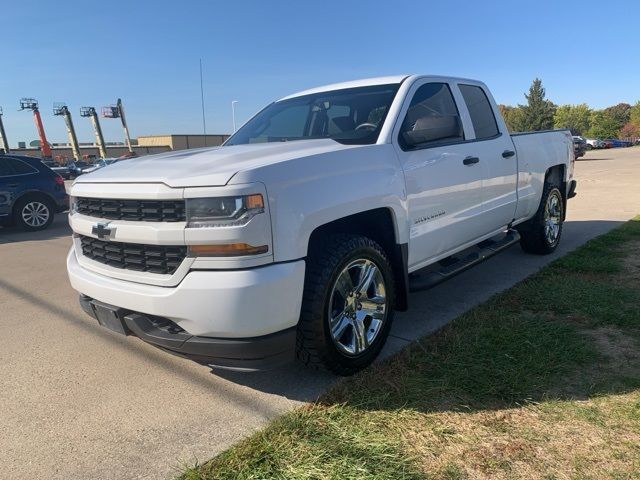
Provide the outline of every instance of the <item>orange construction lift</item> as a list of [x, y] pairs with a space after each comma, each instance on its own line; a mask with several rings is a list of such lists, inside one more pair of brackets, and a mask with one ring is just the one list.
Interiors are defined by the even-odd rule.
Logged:
[[43, 158], [48, 159], [52, 159], [52, 154], [50, 146], [46, 138], [45, 132], [38, 107], [38, 102], [32, 98], [22, 98], [20, 101], [20, 110], [24, 110], [28, 109], [33, 111], [34, 121], [40, 140], [40, 146]]

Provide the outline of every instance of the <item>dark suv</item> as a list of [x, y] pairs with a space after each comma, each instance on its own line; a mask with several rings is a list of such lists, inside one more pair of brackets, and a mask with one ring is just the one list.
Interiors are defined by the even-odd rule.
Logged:
[[53, 220], [54, 214], [67, 210], [69, 201], [66, 192], [63, 178], [54, 172], [39, 159], [31, 157], [7, 154], [9, 155], [0, 155], [0, 224], [16, 224], [26, 230], [32, 231], [46, 229]]

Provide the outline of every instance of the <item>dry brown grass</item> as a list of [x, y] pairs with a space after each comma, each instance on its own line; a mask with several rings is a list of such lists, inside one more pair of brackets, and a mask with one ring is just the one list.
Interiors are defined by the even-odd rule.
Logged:
[[406, 425], [403, 436], [412, 456], [420, 463], [426, 478], [514, 479], [640, 478], [640, 393], [634, 392], [580, 401], [551, 401], [503, 410], [458, 413], [416, 414]]
[[[601, 396], [584, 400], [552, 400], [508, 409], [467, 413], [447, 413], [418, 414], [405, 427], [404, 438], [413, 455], [420, 463], [427, 478], [434, 479], [468, 478], [481, 480], [520, 479], [599, 479], [606, 478], [633, 479], [640, 478], [640, 391], [623, 394]], [[595, 384], [613, 376], [640, 379], [640, 352], [638, 336], [629, 334], [629, 330], [613, 326], [602, 326], [584, 331], [591, 339], [604, 360], [587, 368], [572, 372], [561, 387], [563, 394], [580, 395], [579, 387], [572, 386], [572, 379], [579, 375], [583, 381], [586, 376]], [[623, 270], [610, 280], [640, 287], [640, 242], [631, 242], [624, 246]], [[579, 314], [568, 318], [578, 323], [585, 323]]]
[[626, 244], [624, 248], [626, 255], [623, 264], [623, 274], [620, 280], [625, 283], [635, 283], [635, 285], [640, 285], [640, 241], [631, 241]]

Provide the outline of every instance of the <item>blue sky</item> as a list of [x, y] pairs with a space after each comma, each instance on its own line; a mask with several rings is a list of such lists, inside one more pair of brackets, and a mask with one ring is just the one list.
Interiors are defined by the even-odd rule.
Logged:
[[[32, 96], [39, 100], [49, 141], [67, 141], [62, 119], [51, 115], [52, 102], [64, 101], [71, 107], [80, 142], [94, 140], [88, 119], [78, 117], [80, 105], [104, 106], [122, 97], [132, 135], [171, 133], [198, 133], [202, 132], [198, 60], [203, 59], [207, 128], [209, 134], [231, 131], [231, 100], [238, 100], [236, 111], [238, 122], [244, 121], [267, 102], [302, 89], [333, 82], [397, 73], [430, 73], [477, 78], [487, 83], [500, 103], [523, 103], [523, 95], [536, 75], [542, 79], [549, 98], [557, 103], [586, 103], [598, 108], [624, 101], [634, 103], [640, 99], [638, 2], [610, 0], [606, 3], [595, 1], [375, 1], [182, 1], [63, 1], [4, 0], [0, 8], [3, 41], [0, 45], [0, 106], [4, 107], [5, 126], [12, 145], [37, 138], [30, 113], [17, 111], [19, 97]], [[118, 120], [102, 120], [107, 140], [122, 140]]]

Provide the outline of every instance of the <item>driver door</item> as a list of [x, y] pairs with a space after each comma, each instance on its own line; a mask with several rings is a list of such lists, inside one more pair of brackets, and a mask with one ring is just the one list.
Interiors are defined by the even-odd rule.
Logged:
[[411, 88], [399, 117], [405, 120], [394, 130], [395, 145], [405, 176], [410, 227], [409, 250], [409, 270], [415, 271], [448, 252], [483, 235], [486, 229], [482, 221], [482, 193], [484, 173], [482, 162], [468, 152], [472, 150], [466, 139], [471, 135], [468, 119], [461, 118], [457, 106], [456, 90], [446, 82], [419, 81]]

